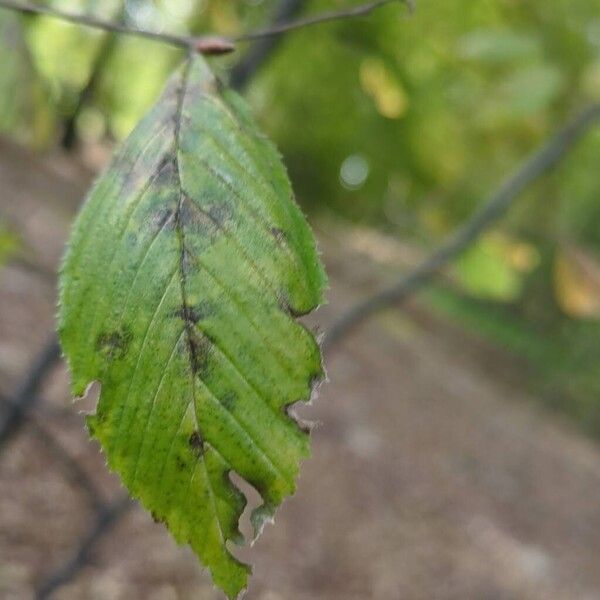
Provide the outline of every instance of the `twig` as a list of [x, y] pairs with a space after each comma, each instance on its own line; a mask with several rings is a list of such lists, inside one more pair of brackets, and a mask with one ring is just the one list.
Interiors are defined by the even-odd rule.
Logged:
[[382, 0], [334, 12], [329, 12], [288, 23], [279, 21], [272, 27], [230, 38], [223, 36], [203, 36], [199, 37], [156, 32], [151, 30], [131, 28], [124, 24], [107, 21], [90, 15], [76, 14], [41, 5], [32, 4], [26, 1], [18, 2], [11, 0], [0, 0], [0, 8], [11, 10], [27, 14], [43, 15], [80, 25], [105, 31], [144, 38], [187, 50], [191, 49], [203, 54], [211, 55], [228, 53], [235, 49], [235, 44], [239, 42], [248, 42], [278, 36], [293, 30], [319, 24], [330, 21], [354, 18], [366, 15], [378, 8], [393, 2], [406, 2], [410, 8], [410, 0]]
[[[100, 78], [104, 70], [112, 55], [113, 50], [117, 44], [117, 36], [110, 34], [103, 41], [94, 59], [87, 81], [79, 93], [74, 107], [65, 122], [61, 145], [65, 150], [72, 150], [77, 142], [77, 135], [76, 128], [79, 117], [88, 101], [93, 97]], [[125, 18], [125, 8], [123, 8], [117, 18], [119, 22], [123, 22]]]
[[[66, 477], [70, 480], [72, 484], [78, 486], [85, 492], [92, 507], [98, 514], [104, 505], [104, 499], [102, 494], [93, 481], [77, 460], [45, 426], [33, 412], [23, 416], [28, 418], [30, 426], [34, 429], [36, 438], [43, 443], [48, 451], [53, 455], [55, 461], [64, 472]], [[0, 398], [0, 402], [11, 407], [11, 401], [5, 398]]]
[[39, 391], [45, 378], [54, 365], [60, 360], [60, 350], [56, 336], [52, 335], [30, 369], [26, 378], [12, 400], [8, 404], [7, 413], [0, 424], [0, 450], [19, 429], [27, 413], [40, 398]]
[[35, 596], [37, 600], [47, 600], [56, 589], [73, 579], [78, 572], [89, 563], [94, 546], [104, 537], [126, 512], [136, 505], [128, 496], [123, 496], [104, 509], [98, 517], [93, 526], [82, 540], [77, 550], [67, 562], [48, 577], [39, 587]]
[[40, 423], [34, 415], [30, 415], [30, 425], [35, 429], [35, 434], [50, 452], [53, 456], [58, 465], [62, 468], [66, 476], [72, 484], [78, 486], [85, 492], [92, 507], [98, 515], [104, 510], [105, 502], [103, 495], [90, 477], [80, 464], [78, 460], [64, 447], [58, 439]]
[[528, 185], [557, 164], [566, 154], [573, 144], [595, 124], [600, 120], [600, 103], [589, 107], [554, 135], [513, 174], [500, 187], [466, 223], [444, 240], [440, 246], [413, 271], [388, 287], [359, 303], [335, 321], [326, 334], [322, 343], [324, 350], [331, 350], [357, 326], [372, 315], [391, 305], [402, 301], [421, 288], [433, 278], [437, 272], [459, 255], [485, 231], [491, 227], [506, 211], [517, 197]]
[[0, 8], [3, 8], [27, 14], [32, 14], [43, 15], [91, 28], [98, 29], [110, 32], [145, 38], [181, 48], [189, 48], [194, 41], [194, 38], [187, 36], [183, 36], [165, 33], [161, 33], [143, 29], [134, 29], [123, 24], [107, 21], [89, 15], [77, 14], [56, 9], [49, 6], [38, 5], [27, 2], [21, 2], [10, 0], [0, 0]]
[[327, 12], [313, 16], [309, 16], [289, 22], [282, 22], [271, 27], [253, 32], [246, 33], [234, 38], [234, 42], [251, 41], [263, 38], [277, 36], [295, 30], [315, 25], [338, 20], [357, 18], [368, 15], [377, 9], [392, 3], [405, 3], [411, 12], [414, 8], [411, 0], [381, 0], [336, 11]]

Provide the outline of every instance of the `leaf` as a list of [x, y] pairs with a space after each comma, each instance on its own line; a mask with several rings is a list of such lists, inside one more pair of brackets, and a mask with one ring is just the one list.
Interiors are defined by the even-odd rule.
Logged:
[[309, 435], [287, 413], [291, 403], [309, 400], [315, 382], [323, 375], [319, 348], [312, 334], [294, 318], [311, 311], [321, 302], [325, 279], [311, 232], [293, 198], [287, 175], [273, 146], [258, 132], [242, 99], [219, 83], [201, 57], [193, 57], [176, 73], [158, 103], [136, 128], [90, 194], [74, 226], [61, 277], [59, 333], [72, 375], [72, 392], [80, 397], [94, 379], [103, 386], [96, 414], [88, 418], [89, 432], [101, 442], [110, 467], [118, 472], [132, 495], [168, 527], [178, 542], [189, 543], [220, 588], [233, 598], [245, 587], [250, 568], [232, 557], [227, 544], [243, 542], [237, 524], [247, 500], [228, 478], [233, 470], [258, 490], [264, 503], [251, 514], [256, 536], [284, 498], [294, 492], [300, 459], [309, 455]]

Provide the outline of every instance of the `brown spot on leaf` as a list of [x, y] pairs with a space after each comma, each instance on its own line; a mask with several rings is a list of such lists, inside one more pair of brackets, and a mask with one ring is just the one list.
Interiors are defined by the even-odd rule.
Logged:
[[231, 205], [223, 203], [214, 203], [209, 205], [207, 209], [207, 213], [213, 222], [218, 228], [222, 228], [231, 220], [232, 214], [232, 209]]
[[287, 240], [287, 236], [285, 232], [281, 229], [276, 227], [271, 227], [269, 231], [279, 245], [281, 245], [285, 244]]
[[162, 185], [171, 186], [178, 176], [176, 160], [174, 154], [166, 154], [161, 160], [156, 169], [156, 174], [154, 178], [154, 183], [158, 186]]
[[195, 325], [209, 316], [214, 313], [215, 309], [214, 305], [207, 301], [203, 301], [191, 306], [184, 305], [172, 314], [175, 316], [180, 318], [189, 325]]
[[126, 327], [122, 327], [120, 330], [102, 333], [97, 337], [96, 344], [96, 349], [103, 354], [110, 360], [122, 357], [126, 354], [133, 337], [132, 332]]
[[180, 221], [182, 226], [197, 234], [201, 238], [206, 240], [212, 243], [217, 237], [221, 235], [232, 215], [232, 209], [229, 205], [222, 203], [214, 203], [202, 206], [191, 198], [186, 195], [180, 211]]
[[151, 514], [151, 516], [154, 522], [158, 524], [160, 523], [164, 523], [164, 518], [158, 515], [156, 512], [152, 511]]
[[204, 454], [204, 441], [199, 431], [194, 431], [189, 438], [188, 443], [194, 454], [199, 457]]
[[135, 232], [129, 231], [128, 231], [124, 237], [124, 240], [126, 244], [130, 247], [134, 248], [137, 246], [138, 242], [138, 236]]
[[173, 227], [175, 221], [174, 219], [175, 211], [172, 207], [160, 207], [154, 214], [151, 219], [151, 227], [153, 231], [159, 231], [168, 224]]
[[221, 404], [229, 411], [230, 411], [234, 408], [238, 398], [236, 392], [227, 392], [222, 396], [221, 400]]
[[182, 267], [183, 275], [186, 277], [193, 274], [198, 270], [197, 263], [193, 254], [189, 251], [187, 247], [184, 247], [183, 252], [182, 263]]
[[216, 235], [217, 229], [214, 223], [208, 214], [203, 211], [191, 200], [187, 200], [182, 205], [180, 213], [180, 221], [183, 227], [193, 231], [202, 236], [212, 238]]
[[123, 196], [127, 196], [132, 193], [145, 187], [151, 182], [156, 186], [163, 186], [171, 184], [176, 173], [176, 167], [174, 163], [174, 157], [170, 154], [164, 154], [160, 158], [148, 152], [148, 156], [142, 155], [136, 157], [135, 162], [128, 162], [128, 157], [121, 157], [119, 164], [124, 174], [122, 182], [123, 190]]
[[188, 329], [188, 344], [191, 366], [194, 374], [198, 374], [202, 376], [206, 376], [210, 354], [213, 346], [213, 343], [206, 334], [200, 333], [189, 328]]

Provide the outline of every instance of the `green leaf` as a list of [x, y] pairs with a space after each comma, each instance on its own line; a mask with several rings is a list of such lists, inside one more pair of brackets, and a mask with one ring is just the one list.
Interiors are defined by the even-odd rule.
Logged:
[[256, 536], [284, 498], [293, 493], [300, 460], [309, 454], [309, 436], [288, 413], [289, 405], [309, 399], [314, 385], [323, 375], [319, 348], [312, 334], [295, 318], [314, 309], [321, 302], [325, 279], [310, 229], [296, 204], [284, 169], [275, 148], [258, 132], [242, 99], [219, 83], [201, 57], [193, 57], [176, 73], [158, 103], [136, 128], [90, 194], [74, 226], [61, 277], [59, 336], [71, 370], [73, 394], [81, 397], [92, 380], [103, 386], [96, 413], [88, 418], [89, 430], [101, 443], [111, 468], [118, 472], [131, 493], [182, 543], [189, 543], [220, 588], [233, 598], [245, 587], [250, 569], [232, 556], [227, 542], [243, 542], [237, 524], [247, 501], [228, 476], [234, 471], [259, 491], [264, 503], [251, 514]]

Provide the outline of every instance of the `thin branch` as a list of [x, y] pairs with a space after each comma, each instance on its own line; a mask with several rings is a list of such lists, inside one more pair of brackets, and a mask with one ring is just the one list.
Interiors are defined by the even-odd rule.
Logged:
[[81, 541], [80, 545], [70, 559], [50, 575], [40, 585], [35, 595], [36, 600], [47, 600], [60, 587], [74, 578], [79, 571], [89, 563], [94, 547], [117, 523], [135, 504], [128, 496], [125, 495], [105, 507], [88, 533]]
[[210, 55], [224, 54], [234, 50], [236, 43], [254, 41], [266, 38], [271, 38], [293, 30], [332, 21], [354, 18], [366, 15], [378, 8], [393, 2], [402, 2], [411, 7], [411, 0], [381, 0], [334, 12], [330, 12], [287, 23], [282, 21], [277, 22], [272, 27], [230, 38], [223, 36], [203, 36], [199, 37], [156, 32], [151, 30], [131, 28], [126, 25], [108, 21], [89, 15], [77, 14], [27, 2], [18, 2], [11, 0], [0, 0], [0, 8], [24, 13], [48, 16], [72, 23], [109, 32], [139, 37], [188, 50], [192, 49], [200, 53]]
[[[273, 53], [281, 41], [281, 37], [269, 37], [268, 36], [256, 42], [237, 65], [236, 64], [231, 73], [230, 80], [230, 85], [235, 89], [239, 91], [243, 89], [251, 79]], [[306, 0], [282, 0], [277, 11], [271, 20], [272, 26], [276, 27], [292, 19], [301, 12], [306, 3]]]
[[124, 24], [107, 21], [89, 15], [77, 14], [56, 9], [48, 6], [38, 5], [27, 2], [18, 2], [11, 0], [0, 0], [0, 8], [3, 8], [27, 14], [43, 15], [80, 25], [109, 32], [140, 37], [152, 40], [177, 47], [187, 49], [194, 43], [195, 39], [189, 36], [182, 36], [173, 34], [161, 33], [143, 29], [133, 29]]
[[466, 223], [444, 240], [440, 246], [413, 271], [388, 287], [359, 303], [335, 321], [326, 334], [323, 340], [323, 350], [329, 350], [338, 344], [357, 326], [371, 316], [381, 310], [404, 300], [428, 283], [438, 272], [460, 254], [503, 215], [523, 190], [535, 180], [555, 166], [567, 153], [576, 141], [600, 120], [600, 103], [589, 107], [554, 135], [515, 172], [500, 187]]
[[392, 3], [402, 3], [407, 5], [410, 11], [414, 10], [412, 0], [380, 0], [365, 4], [351, 7], [347, 9], [342, 9], [338, 11], [332, 11], [313, 16], [309, 16], [289, 22], [284, 22], [265, 29], [247, 33], [234, 38], [234, 42], [252, 41], [263, 38], [277, 36], [295, 30], [333, 21], [358, 18], [368, 15], [377, 9]]
[[27, 413], [40, 399], [39, 391], [46, 377], [50, 371], [60, 360], [60, 350], [56, 336], [52, 335], [41, 352], [36, 358], [20, 388], [8, 403], [7, 413], [0, 423], [0, 450], [19, 429], [27, 415]]
[[[99, 489], [76, 458], [71, 453], [39, 419], [39, 418], [34, 412], [28, 412], [23, 418], [27, 417], [29, 424], [34, 430], [34, 435], [38, 441], [42, 442], [49, 453], [52, 454], [54, 460], [63, 471], [68, 480], [75, 486], [79, 487], [85, 492], [92, 507], [98, 513], [104, 508], [104, 499], [102, 494]], [[12, 401], [5, 398], [0, 398], [0, 404], [6, 404], [9, 408], [13, 406]]]
[[75, 456], [57, 439], [51, 431], [47, 430], [34, 414], [29, 414], [29, 424], [34, 428], [36, 437], [42, 442], [47, 450], [52, 454], [54, 459], [72, 485], [79, 487], [87, 496], [91, 506], [98, 515], [103, 512], [105, 504], [104, 496]]
[[9, 441], [20, 429], [27, 418], [34, 429], [37, 437], [45, 446], [62, 468], [69, 479], [85, 491], [94, 509], [98, 512], [102, 505], [102, 495], [91, 479], [80, 465], [77, 460], [31, 412], [32, 408], [41, 400], [40, 389], [48, 373], [60, 361], [60, 352], [56, 338], [52, 337], [36, 359], [27, 378], [13, 399], [1, 398], [6, 407], [7, 413], [0, 426], [0, 448]]
[[[65, 150], [72, 150], [77, 142], [77, 133], [76, 128], [79, 117], [87, 103], [92, 99], [105, 68], [112, 56], [113, 51], [117, 45], [118, 38], [113, 34], [108, 34], [103, 40], [93, 61], [87, 81], [78, 94], [76, 104], [71, 112], [65, 122], [61, 145]], [[124, 23], [126, 11], [123, 2], [123, 7], [116, 18], [118, 23]]]

